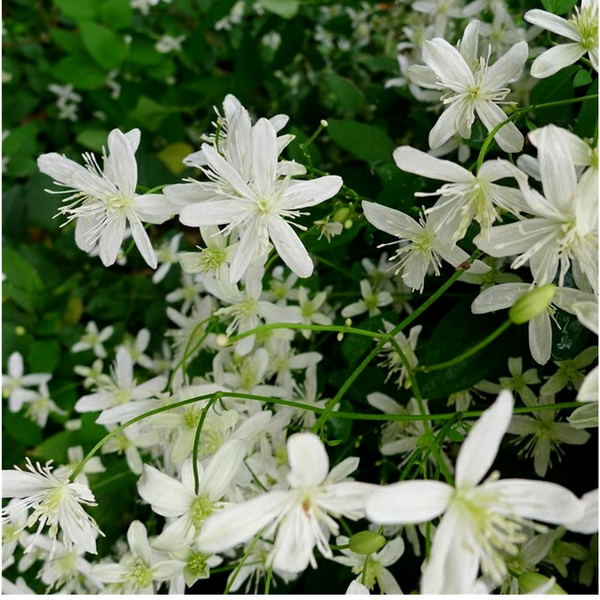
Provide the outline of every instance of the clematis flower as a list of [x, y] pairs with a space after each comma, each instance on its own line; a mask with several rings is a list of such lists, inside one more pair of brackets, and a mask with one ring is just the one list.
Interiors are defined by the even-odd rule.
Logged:
[[278, 158], [279, 152], [276, 130], [268, 119], [260, 119], [252, 129], [250, 138], [251, 176], [241, 172], [209, 144], [203, 144], [202, 151], [208, 163], [206, 173], [216, 184], [217, 195], [212, 190], [212, 197], [184, 206], [180, 213], [180, 221], [185, 225], [192, 226], [227, 225], [226, 232], [235, 228], [240, 236], [240, 242], [231, 263], [230, 274], [230, 283], [238, 283], [253, 260], [268, 255], [271, 240], [284, 263], [300, 277], [309, 277], [313, 270], [313, 264], [304, 246], [288, 221], [301, 215], [301, 209], [316, 205], [334, 196], [341, 189], [342, 179], [337, 176], [327, 176], [307, 181], [292, 181], [289, 175], [281, 179], [278, 170]]
[[316, 435], [309, 433], [297, 433], [288, 438], [287, 447], [290, 470], [288, 475], [289, 491], [273, 490], [235, 506], [227, 508], [206, 520], [197, 541], [200, 552], [216, 553], [225, 551], [251, 539], [264, 528], [265, 536], [275, 536], [275, 542], [269, 559], [275, 569], [293, 573], [304, 571], [309, 565], [316, 566], [313, 550], [315, 544], [323, 556], [331, 558], [332, 552], [328, 544], [330, 534], [338, 535], [339, 528], [333, 517], [342, 516], [355, 520], [364, 516], [364, 496], [374, 489], [373, 485], [347, 480], [346, 476], [358, 467], [358, 458], [352, 457], [346, 459], [329, 472], [329, 460], [323, 444]]
[[140, 143], [140, 132], [137, 128], [125, 134], [116, 128], [109, 134], [107, 142], [109, 153], [103, 155], [104, 165], [102, 170], [95, 156], [89, 153], [83, 155], [85, 167], [57, 153], [48, 153], [39, 157], [37, 163], [41, 172], [54, 178], [56, 185], [66, 188], [66, 192], [48, 191], [57, 194], [70, 194], [63, 201], [64, 205], [59, 208], [59, 213], [67, 216], [67, 223], [77, 219], [75, 239], [79, 248], [88, 253], [99, 245], [100, 257], [105, 267], [116, 263], [127, 224], [129, 224], [133, 238], [147, 264], [153, 268], [157, 268], [157, 259], [142, 222], [159, 224], [169, 219], [176, 212], [167, 197], [161, 194], [139, 195], [135, 193], [137, 182], [137, 166], [134, 154]]
[[[397, 210], [371, 202], [363, 201], [362, 205], [365, 216], [369, 222], [377, 228], [398, 238], [409, 243], [400, 247], [390, 261], [399, 259], [396, 269], [396, 274], [402, 271], [402, 281], [413, 290], [423, 291], [425, 276], [430, 268], [439, 276], [442, 259], [457, 267], [468, 259], [469, 255], [453, 243], [441, 240], [436, 234], [438, 216], [434, 213], [426, 220], [422, 215], [419, 223], [409, 216]], [[486, 273], [490, 268], [480, 261], [475, 261], [471, 266], [471, 273]]]
[[[432, 149], [438, 148], [457, 133], [464, 139], [469, 139], [476, 112], [489, 133], [508, 117], [499, 105], [511, 90], [507, 85], [519, 79], [528, 56], [528, 44], [524, 41], [517, 43], [491, 66], [488, 64], [490, 51], [486, 57], [479, 56], [477, 49], [480, 22], [474, 19], [466, 27], [457, 49], [441, 37], [425, 41], [422, 48], [423, 60], [428, 69], [409, 69], [410, 80], [422, 87], [443, 91], [442, 101], [447, 107], [429, 134], [429, 144]], [[508, 122], [493, 137], [504, 152], [521, 152], [524, 138], [514, 124]]]
[[451, 242], [456, 242], [465, 236], [468, 227], [474, 218], [484, 231], [500, 218], [496, 207], [513, 210], [517, 207], [525, 209], [526, 205], [519, 190], [496, 184], [497, 180], [516, 175], [519, 170], [506, 161], [495, 160], [483, 163], [477, 174], [473, 175], [470, 171], [450, 161], [440, 159], [408, 146], [403, 146], [394, 150], [393, 157], [398, 167], [403, 171], [438, 180], [448, 181], [433, 193], [416, 193], [415, 197], [441, 196], [433, 207], [426, 210], [426, 214], [437, 213], [435, 233]]
[[3, 523], [16, 519], [19, 514], [34, 509], [23, 526], [30, 527], [37, 523], [39, 527], [28, 548], [30, 549], [45, 525], [49, 525], [49, 537], [55, 541], [60, 530], [63, 542], [68, 549], [74, 545], [88, 552], [96, 554], [96, 538], [100, 531], [94, 519], [87, 514], [81, 505], [96, 506], [94, 495], [86, 484], [69, 482], [68, 477], [64, 475], [58, 477], [54, 474], [50, 462], [43, 466], [38, 463], [34, 465], [26, 457], [26, 471], [19, 469], [2, 471], [2, 497], [19, 499], [10, 503], [10, 510], [2, 510]]
[[501, 584], [508, 574], [504, 556], [517, 554], [520, 544], [529, 538], [523, 528], [531, 526], [531, 519], [556, 524], [579, 521], [583, 515], [583, 509], [577, 497], [564, 487], [550, 482], [515, 479], [500, 480], [497, 471], [482, 482], [483, 478], [492, 465], [511, 420], [514, 401], [510, 392], [504, 390], [473, 426], [462, 445], [457, 459], [455, 486], [439, 481], [403, 481], [379, 489], [366, 499], [367, 518], [376, 523], [397, 524], [425, 522], [443, 514], [434, 534], [430, 556], [421, 579], [422, 594], [466, 593], [474, 586], [479, 568], [497, 584]]
[[547, 50], [535, 59], [531, 67], [531, 76], [538, 78], [545, 78], [576, 62], [587, 53], [594, 69], [598, 72], [598, 0], [582, 0], [580, 8], [575, 8], [575, 12], [568, 20], [554, 14], [538, 9], [531, 10], [524, 14], [524, 19], [530, 23], [566, 38], [572, 42], [557, 45]]
[[517, 181], [533, 218], [491, 228], [474, 239], [474, 243], [483, 251], [495, 257], [517, 256], [510, 266], [515, 270], [528, 262], [535, 282], [539, 285], [552, 282], [558, 273], [558, 285], [562, 287], [567, 273], [571, 267], [576, 284], [581, 290], [598, 292], [598, 189], [585, 178], [577, 179], [575, 160], [568, 145], [564, 144], [564, 137], [560, 129], [551, 124], [530, 133], [531, 142], [538, 148], [539, 165], [544, 195], [531, 188], [524, 178], [518, 176]]

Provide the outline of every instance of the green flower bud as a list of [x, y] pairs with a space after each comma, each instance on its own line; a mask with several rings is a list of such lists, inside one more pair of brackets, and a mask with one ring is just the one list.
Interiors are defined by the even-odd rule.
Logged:
[[534, 288], [523, 295], [516, 301], [509, 311], [509, 317], [512, 322], [516, 324], [522, 324], [528, 322], [542, 314], [548, 309], [555, 294], [557, 287], [553, 284], [547, 284], [542, 286]]
[[342, 207], [335, 212], [332, 218], [333, 221], [343, 223], [349, 217], [350, 213], [350, 209], [346, 207]]
[[353, 226], [353, 220], [351, 219], [346, 219], [343, 224], [343, 227], [348, 230], [349, 229]]
[[[538, 573], [529, 572], [521, 574], [518, 578], [519, 586], [522, 592], [526, 594], [547, 583], [551, 580], [550, 579]], [[557, 595], [566, 593], [558, 584], [554, 583], [544, 594]]]
[[361, 531], [350, 538], [348, 543], [349, 549], [356, 553], [364, 555], [370, 554], [376, 552], [385, 546], [387, 540], [381, 534], [370, 531]]

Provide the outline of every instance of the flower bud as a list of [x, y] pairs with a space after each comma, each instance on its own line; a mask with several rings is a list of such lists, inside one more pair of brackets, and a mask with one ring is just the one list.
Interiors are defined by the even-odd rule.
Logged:
[[345, 229], [349, 229], [352, 228], [353, 224], [353, 220], [351, 219], [346, 219], [343, 224], [343, 225]]
[[221, 333], [216, 336], [216, 344], [220, 347], [227, 347], [229, 344], [229, 337], [225, 334]]
[[347, 220], [350, 214], [350, 209], [346, 207], [342, 207], [335, 212], [332, 218], [333, 221], [343, 223]]
[[350, 538], [348, 543], [349, 549], [358, 554], [365, 555], [376, 552], [385, 546], [386, 542], [385, 537], [378, 533], [371, 531], [361, 531]]
[[519, 298], [516, 301], [509, 311], [509, 317], [512, 322], [516, 324], [522, 324], [528, 322], [542, 314], [548, 309], [555, 294], [557, 287], [553, 284], [547, 284], [532, 289]]
[[[547, 589], [546, 588], [554, 578], [551, 579], [538, 573], [529, 572], [521, 574], [518, 578], [519, 587], [523, 593], [527, 594], [534, 591], [540, 594], [549, 594], [553, 595], [562, 594], [567, 594], [556, 582]], [[540, 589], [543, 585], [543, 591]]]

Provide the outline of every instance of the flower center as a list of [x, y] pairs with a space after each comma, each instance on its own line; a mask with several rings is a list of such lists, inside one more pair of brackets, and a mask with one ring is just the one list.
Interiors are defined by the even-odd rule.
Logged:
[[591, 51], [598, 45], [598, 21], [597, 8], [594, 12], [591, 7], [584, 7], [581, 11], [577, 8], [575, 8], [575, 14], [568, 20], [578, 31], [581, 38], [580, 43], [586, 50]]
[[136, 588], [146, 588], [152, 585], [153, 575], [152, 569], [144, 563], [138, 557], [126, 577]]
[[187, 567], [192, 574], [196, 577], [208, 577], [209, 571], [206, 558], [202, 553], [196, 552], [190, 558], [187, 563]]
[[209, 515], [210, 516], [214, 512], [213, 503], [209, 500], [208, 496], [203, 496], [195, 499], [191, 508], [191, 520], [193, 525], [198, 530]]

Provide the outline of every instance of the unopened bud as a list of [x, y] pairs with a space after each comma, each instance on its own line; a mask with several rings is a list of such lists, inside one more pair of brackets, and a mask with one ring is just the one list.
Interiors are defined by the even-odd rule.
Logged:
[[509, 317], [512, 322], [516, 324], [522, 324], [528, 322], [544, 313], [550, 306], [556, 292], [556, 286], [553, 284], [548, 284], [534, 288], [527, 292], [516, 301], [509, 311]]
[[352, 228], [353, 224], [353, 220], [351, 219], [346, 219], [343, 224], [343, 227], [348, 230], [348, 229]]
[[385, 546], [386, 540], [384, 536], [378, 533], [371, 531], [361, 531], [350, 538], [348, 543], [349, 549], [358, 554], [365, 555], [376, 552]]
[[321, 126], [324, 127], [328, 127], [329, 124], [327, 120], [323, 119], [320, 122]]
[[337, 335], [337, 339], [340, 343], [342, 341], [344, 337], [344, 333], [343, 332], [339, 332]]
[[346, 318], [345, 322], [344, 323], [346, 327], [351, 327], [352, 325], [352, 320], [350, 318]]
[[537, 594], [549, 594], [553, 595], [566, 594], [566, 592], [555, 582], [554, 578], [549, 578], [537, 573], [530, 572], [521, 574], [518, 578], [519, 587], [523, 593], [527, 594], [533, 592]]
[[349, 217], [350, 213], [350, 209], [346, 207], [343, 207], [339, 209], [334, 213], [332, 220], [336, 222], [343, 223]]
[[17, 336], [23, 336], [26, 334], [26, 330], [23, 326], [19, 325], [17, 325], [14, 331]]
[[225, 334], [218, 334], [216, 337], [216, 344], [220, 347], [227, 347], [229, 344], [229, 337]]

